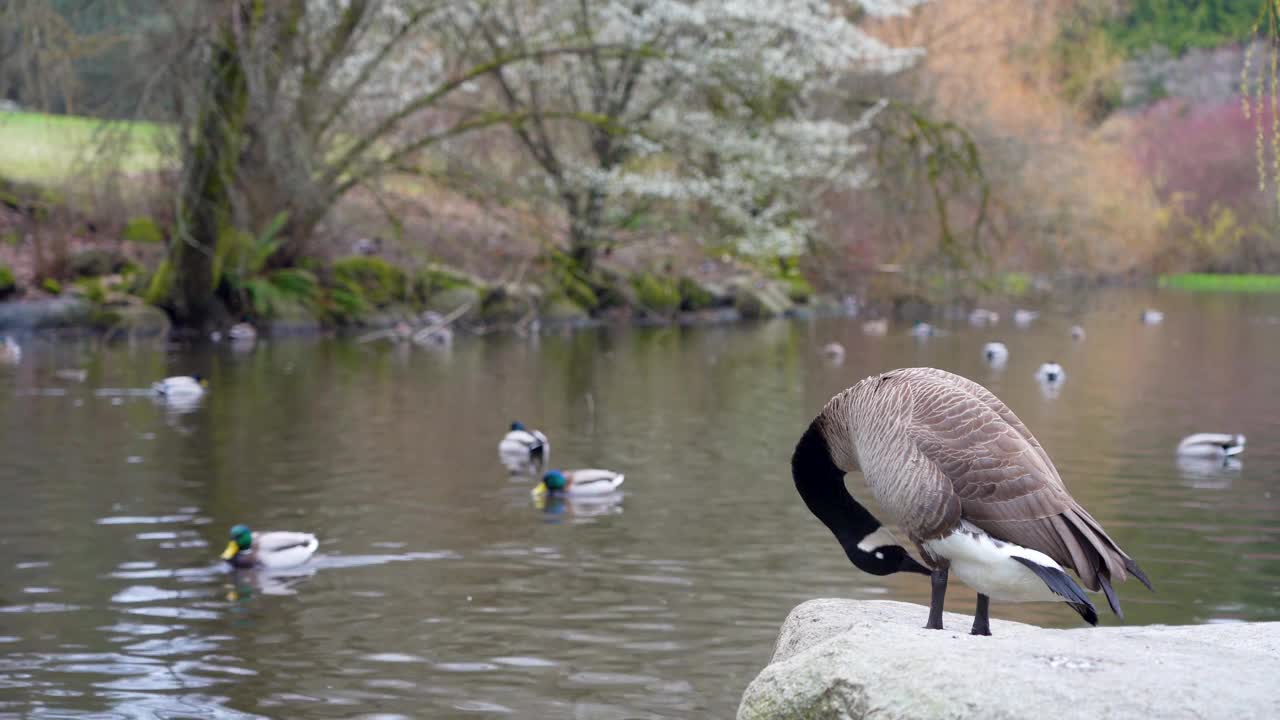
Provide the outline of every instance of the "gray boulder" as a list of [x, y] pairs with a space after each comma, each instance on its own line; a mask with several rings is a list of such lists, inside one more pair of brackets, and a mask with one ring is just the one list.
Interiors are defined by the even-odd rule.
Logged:
[[946, 613], [943, 631], [924, 630], [927, 608], [899, 601], [811, 600], [795, 608], [783, 624], [771, 662], [747, 688], [737, 715], [739, 720], [832, 719], [921, 720], [973, 718], [1004, 720], [1027, 718], [1232, 718], [1280, 718], [1280, 623], [1252, 623], [1185, 626], [1128, 626], [1068, 629], [1047, 629], [1010, 621], [991, 620], [992, 637], [969, 636], [972, 616]]

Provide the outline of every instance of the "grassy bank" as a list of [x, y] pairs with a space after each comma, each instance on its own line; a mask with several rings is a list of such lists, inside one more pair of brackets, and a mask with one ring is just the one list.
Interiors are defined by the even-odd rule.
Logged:
[[1280, 275], [1234, 274], [1184, 273], [1159, 277], [1159, 287], [1192, 291], [1274, 293], [1280, 291]]
[[64, 186], [84, 174], [95, 175], [109, 167], [126, 173], [150, 171], [163, 167], [167, 163], [165, 149], [170, 131], [166, 126], [143, 122], [105, 122], [91, 118], [49, 115], [29, 112], [0, 113], [0, 178], [45, 186]]

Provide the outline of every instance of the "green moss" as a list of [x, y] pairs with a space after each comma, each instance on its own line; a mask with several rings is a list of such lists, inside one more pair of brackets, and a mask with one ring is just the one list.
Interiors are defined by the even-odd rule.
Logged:
[[15, 277], [11, 269], [0, 263], [0, 298], [8, 297], [17, 291], [17, 286]]
[[84, 277], [79, 279], [75, 282], [75, 286], [79, 291], [81, 295], [91, 302], [97, 304], [101, 304], [105, 302], [107, 294], [106, 288], [99, 277]]
[[55, 279], [51, 278], [46, 278], [42, 281], [41, 286], [45, 291], [55, 295], [61, 294], [62, 290], [62, 284]]
[[814, 290], [812, 286], [804, 277], [797, 275], [791, 275], [784, 279], [787, 287], [787, 296], [793, 303], [800, 304], [807, 304], [814, 294]]
[[172, 267], [167, 259], [160, 263], [151, 279], [144, 296], [145, 301], [150, 305], [162, 306], [169, 299], [172, 282]]
[[344, 283], [329, 289], [325, 305], [326, 313], [334, 320], [340, 322], [351, 322], [369, 312], [370, 308], [359, 287], [351, 283]]
[[129, 219], [122, 231], [121, 238], [126, 241], [140, 243], [159, 244], [164, 242], [164, 234], [157, 223], [148, 216], [138, 216]]
[[678, 282], [678, 291], [680, 298], [680, 309], [687, 311], [696, 311], [711, 307], [714, 302], [713, 294], [692, 278], [686, 276], [680, 278]]
[[376, 307], [384, 307], [406, 298], [406, 280], [404, 272], [399, 268], [378, 257], [353, 256], [336, 261], [331, 268], [336, 287], [347, 289], [356, 288], [364, 301]]
[[679, 309], [681, 301], [680, 293], [675, 281], [655, 274], [639, 273], [632, 276], [631, 281], [632, 288], [636, 294], [637, 301], [644, 310], [668, 317], [673, 314]]

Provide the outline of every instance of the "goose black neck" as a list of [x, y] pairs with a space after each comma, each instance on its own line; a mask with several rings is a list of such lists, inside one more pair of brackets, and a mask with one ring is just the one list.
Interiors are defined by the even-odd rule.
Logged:
[[816, 418], [798, 442], [792, 457], [792, 472], [795, 485], [810, 511], [830, 529], [842, 546], [851, 561], [860, 566], [866, 553], [857, 548], [858, 543], [881, 526], [878, 520], [850, 495], [844, 484], [844, 472], [833, 461], [829, 446], [819, 426], [819, 422]]

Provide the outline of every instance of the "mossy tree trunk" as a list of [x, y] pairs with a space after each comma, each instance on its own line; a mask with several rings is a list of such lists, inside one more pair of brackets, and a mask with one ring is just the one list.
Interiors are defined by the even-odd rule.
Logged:
[[228, 0], [220, 26], [211, 37], [210, 58], [203, 91], [199, 96], [194, 134], [187, 142], [176, 231], [170, 249], [171, 277], [167, 303], [177, 326], [202, 331], [208, 328], [217, 285], [218, 243], [234, 225], [234, 193], [239, 157], [245, 135], [248, 100], [247, 79], [238, 49], [237, 34], [245, 32], [256, 16], [251, 0]]

